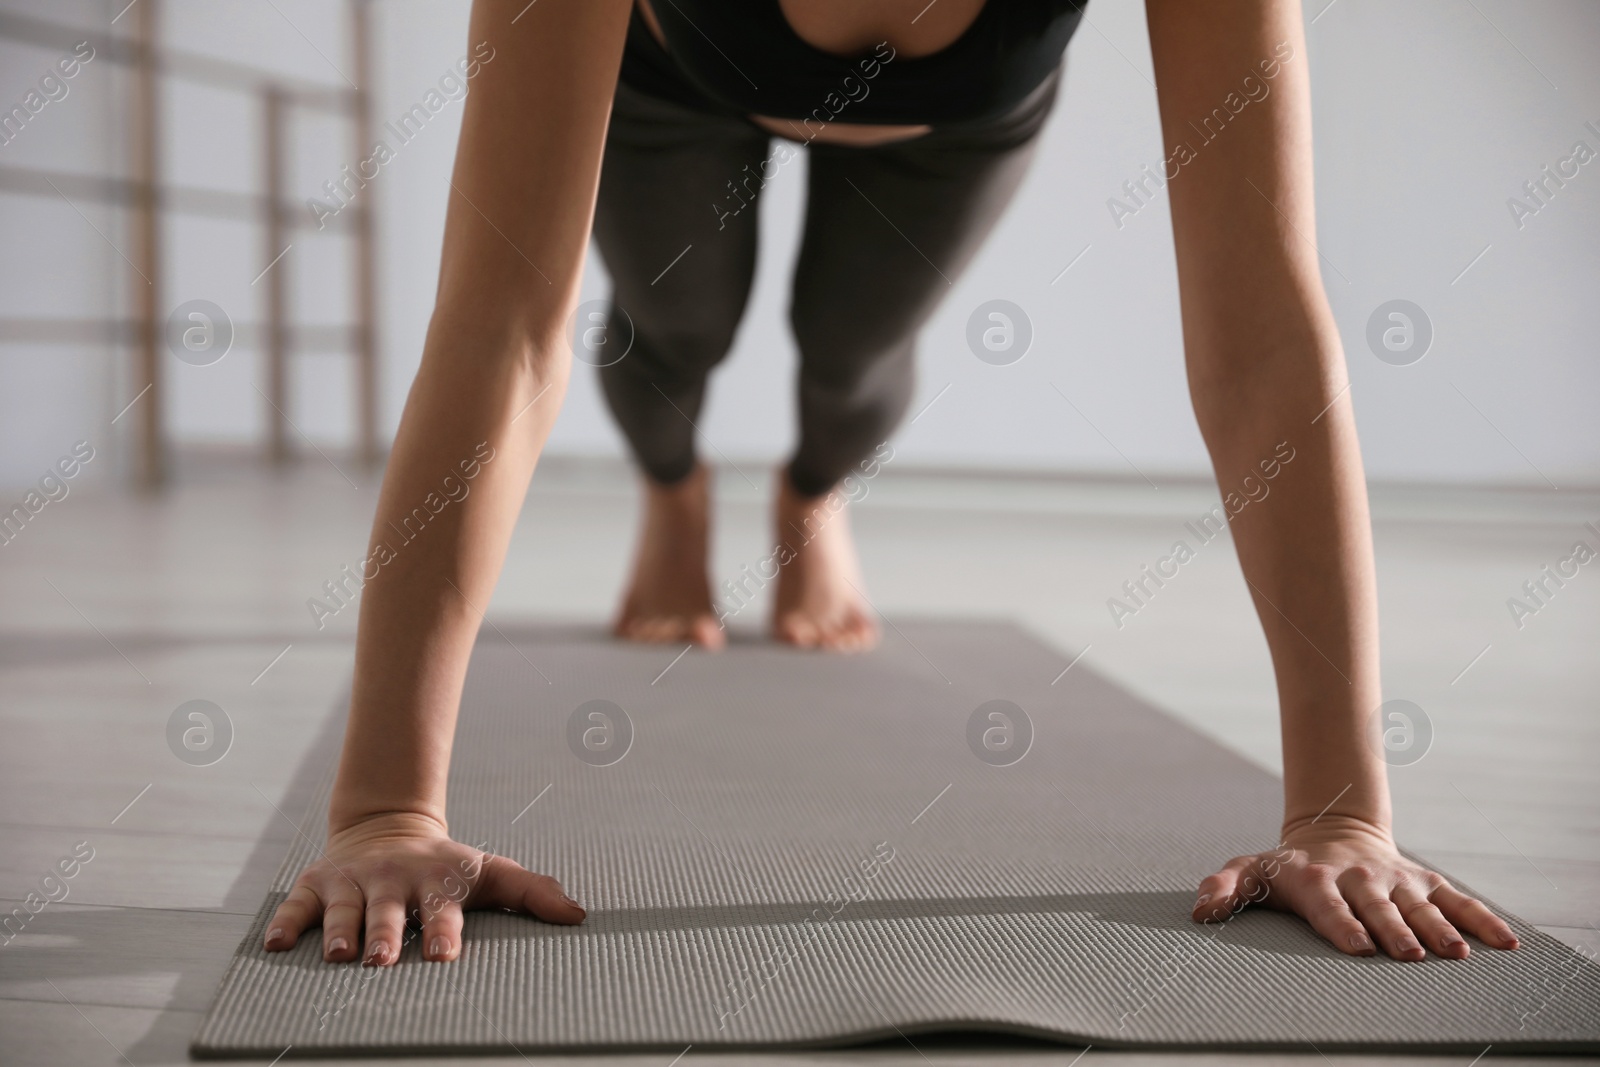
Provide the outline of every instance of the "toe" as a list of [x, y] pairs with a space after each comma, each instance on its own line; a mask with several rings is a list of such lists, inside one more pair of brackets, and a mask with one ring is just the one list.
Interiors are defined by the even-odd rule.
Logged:
[[726, 639], [725, 630], [712, 615], [700, 615], [692, 623], [690, 640], [706, 650], [719, 650], [724, 647]]
[[876, 646], [880, 637], [879, 629], [870, 615], [863, 612], [855, 612], [852, 616], [850, 627], [857, 650], [862, 651], [870, 650]]
[[775, 631], [778, 639], [801, 648], [811, 648], [816, 646], [820, 637], [817, 627], [809, 617], [797, 612], [789, 612], [779, 618]]
[[825, 650], [836, 652], [846, 652], [851, 650], [851, 635], [847, 629], [837, 624], [825, 624], [819, 627], [818, 644]]
[[828, 629], [826, 645], [830, 650], [848, 653], [858, 652], [865, 648], [865, 637], [856, 619], [849, 615]]
[[672, 639], [676, 628], [671, 618], [652, 617], [641, 622], [640, 626], [636, 630], [636, 640], [648, 643], [662, 643]]

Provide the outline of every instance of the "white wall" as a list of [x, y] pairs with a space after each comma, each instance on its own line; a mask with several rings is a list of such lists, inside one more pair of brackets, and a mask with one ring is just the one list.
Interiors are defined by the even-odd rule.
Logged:
[[[1599, 395], [1600, 161], [1587, 166], [1519, 231], [1505, 201], [1581, 139], [1600, 152], [1600, 66], [1600, 8], [1578, 1], [1542, 4], [1309, 0], [1306, 13], [1315, 102], [1320, 247], [1329, 294], [1345, 340], [1369, 474], [1373, 479], [1569, 485], [1600, 482]], [[1029, 179], [989, 244], [923, 334], [918, 406], [951, 387], [896, 443], [905, 463], [1153, 474], [1203, 474], [1208, 470], [1183, 383], [1173, 252], [1164, 199], [1117, 227], [1105, 203], [1128, 178], [1162, 158], [1141, 3], [1095, 0], [1069, 52], [1069, 78]], [[791, 441], [793, 353], [783, 314], [804, 189], [804, 168], [788, 166], [766, 192], [758, 286], [734, 353], [717, 378], [703, 429], [722, 451], [738, 459], [775, 460]], [[431, 304], [460, 103], [451, 103], [368, 187], [380, 210], [385, 419], [392, 428], [414, 368]], [[105, 351], [9, 346], [0, 351], [0, 482], [18, 483], [82, 433], [70, 428], [121, 406], [130, 378]], [[93, 313], [126, 286], [122, 262], [67, 206], [0, 194], [0, 315]], [[335, 84], [348, 64], [344, 21], [313, 0], [250, 0], [169, 0], [165, 22], [170, 43]], [[169, 172], [187, 183], [250, 189], [259, 169], [252, 101], [216, 91], [174, 87], [166, 99]], [[378, 6], [379, 124], [414, 104], [467, 49], [464, 2], [393, 0]], [[253, 320], [259, 291], [248, 283], [272, 256], [250, 226], [173, 221], [168, 305], [201, 295]], [[263, 428], [254, 354], [241, 348], [212, 368], [173, 367], [172, 430], [180, 442], [257, 440]], [[117, 80], [98, 68], [99, 88], [75, 97], [0, 155], [6, 165], [103, 168], [120, 155], [121, 113], [110, 108]], [[336, 357], [298, 356], [294, 420], [319, 443], [351, 439], [348, 362]], [[286, 258], [300, 316], [327, 323], [342, 317], [349, 272], [338, 239], [306, 236]], [[982, 364], [965, 347], [965, 321], [976, 304], [1000, 296], [1024, 307], [1036, 331], [1030, 355], [1009, 368]], [[1379, 362], [1365, 343], [1366, 319], [1379, 304], [1400, 297], [1424, 307], [1436, 334], [1424, 360], [1402, 368]], [[589, 369], [580, 368], [550, 448], [561, 453], [617, 454], [620, 450]], [[310, 196], [352, 156], [337, 123], [303, 120], [295, 149], [296, 195]], [[19, 96], [49, 52], [3, 45], [0, 102]], [[46, 17], [108, 21], [120, 4], [0, 0], [0, 6]], [[592, 257], [584, 296], [604, 294], [603, 266]], [[84, 210], [126, 249], [113, 213]], [[1064, 402], [1048, 383], [1061, 387], [1093, 425]]]
[[[102, 414], [110, 359], [103, 345], [0, 342], [0, 485], [8, 489], [35, 481], [79, 440], [89, 440], [97, 455], [78, 479], [80, 483], [109, 475], [110, 412]], [[0, 192], [0, 318], [40, 318], [92, 314], [101, 316], [116, 299], [122, 275], [108, 260], [123, 264], [95, 228], [114, 234], [112, 213], [84, 204], [82, 216], [65, 200], [17, 196]], [[0, 166], [102, 173], [118, 164], [112, 125], [110, 64], [98, 56], [65, 83], [66, 97], [48, 103], [11, 142], [0, 144]], [[10, 113], [70, 49], [39, 48], [0, 39], [0, 113]], [[51, 6], [68, 22], [98, 17], [101, 3], [64, 0]], [[42, 15], [43, 3], [21, 8], [8, 4], [0, 8]]]

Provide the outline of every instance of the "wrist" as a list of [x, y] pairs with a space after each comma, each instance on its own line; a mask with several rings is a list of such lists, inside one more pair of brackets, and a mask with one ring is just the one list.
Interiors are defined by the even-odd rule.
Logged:
[[1323, 834], [1345, 830], [1391, 838], [1392, 812], [1386, 765], [1363, 732], [1357, 706], [1336, 706], [1320, 715], [1308, 710], [1284, 715], [1285, 745], [1283, 835]]
[[1390, 848], [1395, 847], [1391, 823], [1386, 813], [1379, 815], [1368, 815], [1343, 812], [1328, 812], [1319, 817], [1285, 818], [1280, 835], [1281, 842], [1292, 845], [1337, 840], [1365, 839]]
[[448, 835], [449, 829], [443, 801], [436, 803], [408, 798], [386, 798], [376, 795], [341, 789], [336, 784], [329, 808], [328, 831], [330, 836], [364, 826], [421, 832], [435, 832]]

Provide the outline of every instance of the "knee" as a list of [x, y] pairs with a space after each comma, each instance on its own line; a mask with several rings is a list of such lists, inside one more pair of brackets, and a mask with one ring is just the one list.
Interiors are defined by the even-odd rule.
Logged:
[[837, 405], [848, 408], [879, 406], [887, 399], [911, 393], [915, 369], [914, 338], [895, 339], [880, 347], [843, 344], [809, 348], [801, 345], [800, 378], [804, 394], [817, 399], [825, 398]]
[[790, 321], [800, 355], [800, 378], [807, 389], [846, 397], [872, 393], [895, 384], [911, 374], [914, 362], [915, 332], [884, 321], [881, 316], [854, 314], [843, 308], [809, 310], [797, 304], [790, 310]]
[[654, 380], [695, 380], [704, 376], [727, 355], [733, 343], [742, 309], [710, 298], [645, 306], [639, 309], [626, 308], [633, 322], [634, 336], [631, 351], [615, 367], [625, 375], [642, 374]]

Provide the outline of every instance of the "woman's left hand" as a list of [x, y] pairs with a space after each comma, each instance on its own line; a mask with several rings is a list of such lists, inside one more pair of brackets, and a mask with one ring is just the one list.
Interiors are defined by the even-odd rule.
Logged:
[[1340, 817], [1290, 833], [1277, 850], [1236, 857], [1200, 883], [1192, 917], [1196, 922], [1222, 922], [1246, 905], [1257, 904], [1299, 914], [1340, 951], [1357, 956], [1375, 955], [1374, 942], [1396, 960], [1421, 961], [1427, 950], [1448, 959], [1465, 959], [1471, 951], [1461, 932], [1469, 933], [1494, 948], [1515, 949], [1519, 942], [1507, 924], [1476, 899], [1454, 888], [1443, 876], [1402, 856], [1385, 830]]

